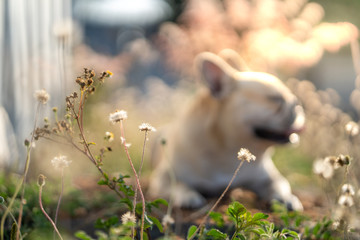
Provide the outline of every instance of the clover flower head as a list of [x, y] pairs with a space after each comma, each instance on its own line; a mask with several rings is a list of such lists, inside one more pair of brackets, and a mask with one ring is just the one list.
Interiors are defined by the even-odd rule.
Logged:
[[67, 157], [68, 156], [60, 155], [56, 157], [55, 157], [51, 160], [52, 166], [53, 164], [54, 168], [58, 169], [62, 169], [69, 166], [72, 161], [68, 160]]
[[50, 99], [50, 95], [43, 89], [39, 90], [37, 90], [34, 95], [34, 96], [40, 103], [45, 104], [46, 104], [49, 99]]
[[130, 222], [132, 223], [136, 223], [136, 216], [135, 216], [130, 212], [129, 211], [127, 212], [121, 216], [121, 220], [123, 224], [126, 224]]
[[239, 152], [238, 153], [238, 160], [242, 161], [245, 160], [248, 162], [255, 161], [256, 159], [256, 158], [248, 149], [244, 148], [240, 148]]
[[115, 124], [116, 123], [121, 121], [122, 120], [128, 119], [127, 118], [127, 112], [123, 110], [116, 110], [115, 112], [110, 114], [109, 119], [109, 121]]
[[151, 131], [155, 132], [157, 130], [148, 123], [141, 123], [143, 124], [139, 125], [139, 130], [142, 131], [150, 132]]

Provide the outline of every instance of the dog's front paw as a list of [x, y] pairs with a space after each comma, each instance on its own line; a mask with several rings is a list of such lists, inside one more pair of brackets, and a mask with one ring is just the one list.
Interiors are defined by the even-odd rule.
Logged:
[[284, 204], [286, 204], [285, 205], [289, 211], [303, 211], [304, 209], [302, 204], [300, 200], [294, 195], [290, 194], [290, 195], [286, 197], [282, 197], [282, 198], [277, 196], [272, 200], [278, 201]]
[[206, 201], [204, 197], [201, 194], [194, 190], [184, 185], [180, 184], [175, 188], [173, 193], [174, 205], [178, 207], [189, 208], [199, 208], [205, 205]]

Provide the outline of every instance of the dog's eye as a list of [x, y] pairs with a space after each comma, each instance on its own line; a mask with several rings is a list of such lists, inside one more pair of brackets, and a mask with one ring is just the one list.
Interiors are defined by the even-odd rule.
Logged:
[[268, 96], [268, 99], [272, 102], [281, 104], [285, 101], [283, 97], [281, 96], [271, 95], [273, 96]]
[[276, 110], [276, 112], [280, 111], [285, 102], [285, 100], [282, 96], [274, 95], [270, 95], [272, 96], [268, 96], [268, 100], [273, 103], [277, 105]]

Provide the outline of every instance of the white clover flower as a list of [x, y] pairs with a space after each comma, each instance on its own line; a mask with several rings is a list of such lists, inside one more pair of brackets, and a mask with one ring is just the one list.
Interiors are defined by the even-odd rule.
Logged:
[[256, 159], [256, 158], [248, 149], [244, 148], [240, 148], [239, 152], [238, 153], [238, 159], [242, 161], [242, 160], [246, 160], [248, 162], [257, 160]]
[[112, 142], [114, 139], [114, 134], [111, 132], [105, 132], [105, 139], [110, 142]]
[[45, 104], [46, 104], [49, 99], [50, 99], [50, 95], [43, 89], [39, 90], [37, 90], [34, 94], [34, 96], [40, 103]]
[[52, 165], [57, 169], [62, 169], [69, 166], [72, 161], [68, 160], [67, 161], [67, 156], [61, 155], [57, 156], [59, 157], [54, 157], [51, 161]]
[[139, 125], [139, 130], [142, 131], [146, 131], [150, 132], [151, 131], [155, 132], [157, 130], [148, 123], [141, 123], [143, 124]]
[[135, 216], [130, 212], [129, 211], [127, 212], [121, 216], [121, 220], [123, 224], [126, 224], [130, 222], [135, 224], [136, 222], [136, 216]]
[[338, 200], [338, 203], [340, 206], [349, 207], [353, 206], [354, 202], [353, 197], [347, 194], [344, 194], [340, 196]]
[[123, 110], [116, 110], [115, 112], [110, 114], [109, 119], [109, 121], [113, 123], [114, 125], [117, 122], [121, 122], [119, 121], [127, 119], [127, 112]]
[[358, 124], [353, 121], [348, 122], [345, 126], [345, 130], [348, 135], [352, 137], [353, 137], [359, 134], [359, 128]]

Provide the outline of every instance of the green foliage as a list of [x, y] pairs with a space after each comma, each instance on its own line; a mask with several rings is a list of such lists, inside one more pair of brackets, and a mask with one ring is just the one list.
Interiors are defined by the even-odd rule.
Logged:
[[[200, 230], [200, 233], [196, 234], [197, 239], [229, 239], [233, 240], [258, 239], [300, 239], [299, 234], [296, 232], [288, 229], [276, 230], [274, 224], [267, 221], [268, 215], [262, 213], [258, 213], [252, 214], [240, 203], [235, 201], [228, 206], [227, 210], [227, 214], [232, 221], [232, 231], [228, 231], [226, 234], [219, 229], [215, 228], [211, 228], [210, 230], [204, 229]], [[219, 213], [212, 213], [209, 215], [212, 220], [214, 220], [217, 226], [224, 226], [224, 222], [223, 216]], [[191, 226], [188, 231], [187, 239], [190, 239], [195, 233], [197, 229], [196, 226]]]

